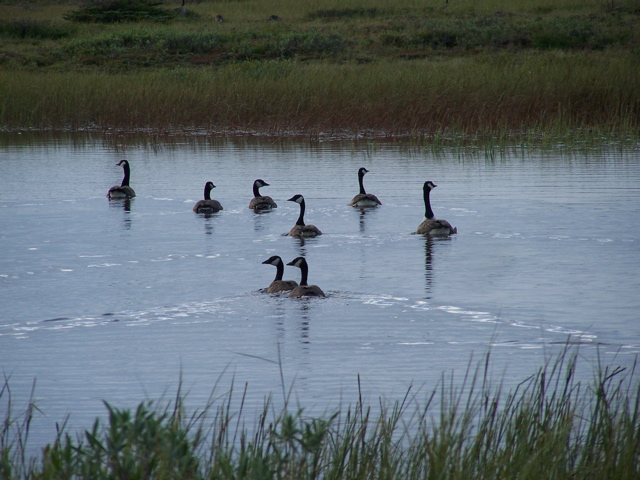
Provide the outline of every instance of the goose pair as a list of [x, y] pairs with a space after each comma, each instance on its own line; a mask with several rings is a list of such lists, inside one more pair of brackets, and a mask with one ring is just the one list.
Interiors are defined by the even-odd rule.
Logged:
[[298, 298], [308, 296], [325, 297], [324, 293], [317, 285], [308, 285], [308, 265], [304, 257], [297, 257], [286, 265], [297, 267], [301, 269], [301, 280], [299, 285], [294, 281], [288, 281], [282, 280], [284, 271], [284, 264], [280, 256], [273, 256], [261, 263], [276, 266], [277, 270], [276, 276], [274, 280], [269, 286], [266, 291], [268, 293], [277, 293], [290, 291], [289, 298]]
[[[314, 225], [308, 225], [304, 223], [305, 204], [305, 200], [302, 195], [298, 194], [287, 200], [300, 204], [300, 213], [297, 221], [295, 225], [288, 234], [288, 236], [304, 238], [320, 236], [323, 233]], [[358, 174], [360, 193], [353, 198], [350, 205], [356, 207], [374, 207], [382, 204], [375, 195], [366, 193], [363, 184], [363, 177], [369, 171], [363, 167], [359, 169]]]
[[[270, 196], [260, 196], [259, 189], [264, 186], [270, 186], [266, 182], [260, 179], [254, 180], [253, 189], [254, 197], [251, 201], [248, 208], [252, 209], [257, 213], [271, 210], [273, 208], [277, 208], [277, 205]], [[210, 192], [216, 186], [211, 182], [206, 182], [204, 190], [204, 199], [197, 202], [193, 209], [194, 212], [207, 214], [217, 212], [224, 209], [219, 202], [210, 198]]]
[[[434, 236], [456, 234], [458, 229], [452, 226], [448, 221], [441, 219], [436, 219], [430, 204], [430, 193], [432, 189], [438, 187], [431, 181], [426, 181], [423, 186], [423, 197], [425, 205], [425, 219], [419, 226], [415, 233], [420, 234]], [[358, 172], [358, 177], [360, 192], [350, 201], [350, 206], [362, 208], [367, 207], [376, 207], [383, 204], [375, 195], [366, 193], [363, 184], [364, 175], [369, 172], [366, 168], [361, 167]]]
[[[436, 219], [430, 204], [430, 192], [438, 186], [431, 181], [426, 181], [423, 186], [423, 196], [425, 207], [425, 219], [418, 227], [415, 233], [424, 235], [435, 236], [449, 235], [457, 233], [457, 228], [452, 226], [449, 222], [443, 219]], [[293, 228], [288, 235], [298, 237], [313, 237], [323, 234], [313, 225], [305, 225], [304, 221], [305, 205], [304, 197], [301, 195], [296, 195], [289, 200], [300, 204], [300, 214], [298, 220]], [[362, 183], [362, 179], [367, 170], [361, 167], [359, 174], [361, 193], [355, 196], [351, 203], [352, 206], [367, 207], [382, 205], [375, 195], [365, 193]]]

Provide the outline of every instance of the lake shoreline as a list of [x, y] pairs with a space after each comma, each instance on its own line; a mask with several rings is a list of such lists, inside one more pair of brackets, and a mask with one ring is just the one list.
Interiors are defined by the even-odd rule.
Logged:
[[[538, 136], [567, 137], [578, 139], [638, 137], [640, 122], [640, 93], [637, 87], [639, 22], [634, 5], [604, 6], [600, 4], [577, 6], [569, 2], [535, 7], [513, 3], [481, 6], [462, 1], [446, 7], [421, 6], [406, 0], [391, 5], [351, 6], [349, 1], [339, 10], [323, 4], [306, 5], [264, 2], [222, 5], [204, 2], [187, 6], [189, 14], [160, 23], [149, 21], [117, 21], [110, 23], [70, 21], [77, 4], [37, 1], [36, 7], [0, 6], [0, 87], [0, 130], [13, 131], [20, 129], [173, 133], [199, 131], [212, 135], [305, 136], [311, 138], [424, 138], [427, 142], [444, 137], [518, 139]], [[268, 10], [279, 11], [278, 21], [256, 21], [257, 14], [269, 19]], [[221, 13], [225, 22], [212, 21]]]

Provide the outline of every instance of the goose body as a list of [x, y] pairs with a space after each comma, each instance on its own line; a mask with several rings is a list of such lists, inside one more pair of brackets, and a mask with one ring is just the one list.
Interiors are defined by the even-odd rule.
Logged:
[[300, 213], [296, 225], [292, 228], [288, 234], [288, 236], [297, 237], [304, 237], [302, 238], [315, 237], [323, 234], [316, 226], [312, 225], [306, 225], [304, 222], [305, 205], [305, 201], [303, 195], [298, 194], [287, 200], [292, 201], [298, 203], [300, 206]]
[[277, 204], [275, 202], [271, 197], [267, 196], [260, 196], [259, 189], [264, 186], [269, 186], [269, 184], [260, 179], [256, 179], [253, 184], [253, 191], [254, 197], [251, 201], [248, 207], [249, 209], [253, 209], [256, 213], [268, 211], [272, 210], [273, 208], [277, 208]]
[[129, 186], [130, 176], [130, 168], [129, 164], [127, 160], [121, 160], [117, 165], [122, 167], [124, 172], [124, 176], [122, 182], [120, 186], [115, 186], [109, 189], [107, 196], [110, 199], [123, 199], [132, 198], [136, 196], [135, 191]]
[[358, 172], [358, 176], [360, 192], [355, 196], [353, 198], [350, 203], [350, 206], [362, 208], [371, 207], [376, 207], [382, 204], [380, 200], [374, 195], [366, 192], [363, 185], [363, 181], [364, 175], [369, 172], [365, 167], [361, 167]]
[[301, 269], [301, 279], [300, 284], [293, 289], [289, 295], [290, 298], [298, 298], [308, 296], [321, 297], [325, 297], [324, 293], [317, 285], [308, 285], [308, 265], [304, 257], [297, 257], [286, 265], [296, 266]]
[[210, 181], [205, 184], [204, 191], [204, 199], [199, 201], [193, 206], [193, 212], [207, 214], [215, 213], [223, 209], [222, 205], [216, 200], [210, 199], [210, 192], [216, 186]]
[[266, 290], [267, 293], [277, 293], [281, 292], [290, 291], [297, 287], [298, 283], [294, 281], [288, 280], [283, 280], [284, 264], [280, 256], [273, 256], [261, 263], [268, 264], [276, 266], [277, 270], [276, 276], [269, 286]]
[[436, 219], [432, 210], [430, 203], [430, 191], [437, 186], [431, 181], [424, 182], [423, 190], [423, 194], [425, 206], [425, 219], [419, 226], [415, 233], [424, 235], [437, 236], [448, 235], [457, 233], [457, 228], [453, 227], [448, 221], [441, 219]]

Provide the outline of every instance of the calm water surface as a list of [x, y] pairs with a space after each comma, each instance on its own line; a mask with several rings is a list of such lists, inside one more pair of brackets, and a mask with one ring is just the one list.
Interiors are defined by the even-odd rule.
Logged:
[[[0, 368], [10, 379], [15, 405], [26, 399], [36, 378], [36, 402], [43, 413], [35, 420], [32, 441], [42, 443], [53, 440], [55, 424], [71, 413], [70, 428], [89, 427], [96, 415], [104, 414], [103, 400], [122, 407], [175, 392], [180, 377], [194, 407], [202, 407], [214, 388], [224, 391], [248, 383], [248, 406], [258, 411], [266, 395], [282, 400], [279, 357], [286, 386], [302, 406], [319, 413], [357, 400], [358, 374], [365, 397], [375, 404], [379, 396], [392, 400], [403, 396], [410, 385], [431, 392], [445, 371], [463, 375], [469, 362], [479, 360], [490, 348], [496, 377], [519, 383], [570, 340], [578, 346], [589, 379], [597, 355], [605, 362], [630, 367], [640, 350], [640, 167], [638, 152], [612, 149], [576, 153], [519, 151], [488, 159], [483, 155], [423, 151], [398, 144], [331, 142], [321, 144], [231, 141], [212, 143], [196, 140], [157, 149], [142, 145], [116, 149], [94, 137], [19, 141], [13, 137], [2, 141], [0, 166]], [[310, 265], [310, 283], [319, 285], [329, 296], [324, 299], [295, 300], [259, 293], [274, 278], [275, 268], [260, 262], [276, 254], [287, 262], [302, 254]], [[412, 234], [423, 218], [422, 183], [427, 179], [439, 185], [431, 196], [435, 213], [458, 227], [459, 235], [430, 241]], [[295, 224], [299, 206], [285, 199], [302, 192], [307, 202], [306, 221], [319, 227], [325, 235], [304, 242], [283, 235]], [[362, 165], [370, 170], [364, 185], [384, 203], [379, 209], [361, 212], [346, 205], [358, 191], [356, 171]], [[121, 181], [123, 171], [114, 164], [126, 157], [132, 165], [131, 184], [139, 196], [129, 202], [106, 200], [107, 189]], [[247, 208], [256, 177], [272, 184], [261, 191], [275, 198], [279, 209], [258, 216]], [[208, 179], [217, 186], [212, 196], [221, 202], [225, 210], [208, 218], [191, 212]], [[287, 266], [284, 278], [299, 280], [300, 270]]]

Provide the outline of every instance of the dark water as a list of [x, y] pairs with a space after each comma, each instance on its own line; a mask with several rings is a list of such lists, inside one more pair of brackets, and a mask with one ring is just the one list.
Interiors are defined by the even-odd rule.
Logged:
[[[192, 406], [202, 406], [213, 389], [248, 388], [248, 416], [270, 393], [282, 400], [281, 367], [286, 387], [307, 410], [322, 412], [357, 400], [357, 375], [366, 399], [398, 398], [411, 384], [430, 392], [445, 372], [461, 372], [491, 349], [494, 371], [508, 383], [521, 381], [569, 342], [577, 344], [586, 365], [594, 365], [598, 354], [603, 361], [629, 367], [640, 350], [640, 166], [638, 152], [604, 148], [597, 151], [516, 151], [490, 158], [482, 154], [425, 151], [397, 144], [332, 142], [316, 144], [261, 141], [188, 142], [163, 147], [133, 146], [118, 150], [94, 138], [3, 143], [0, 162], [0, 368], [10, 378], [15, 405], [26, 398], [36, 378], [36, 401], [43, 414], [34, 422], [33, 442], [52, 441], [55, 423], [71, 412], [70, 427], [88, 427], [104, 410], [102, 399], [122, 407], [175, 392], [180, 376]], [[329, 294], [326, 299], [295, 300], [259, 293], [274, 278], [275, 268], [260, 262], [278, 254], [287, 262], [302, 254], [310, 264], [310, 281]], [[427, 179], [439, 185], [432, 195], [434, 212], [457, 227], [459, 235], [428, 241], [411, 233], [423, 219], [422, 184]], [[306, 221], [319, 227], [325, 235], [305, 241], [283, 236], [295, 223], [299, 206], [285, 199], [302, 192], [307, 202]], [[364, 185], [384, 202], [380, 208], [363, 212], [346, 206], [358, 189], [356, 172], [361, 165], [370, 169]], [[121, 181], [123, 171], [114, 164], [124, 157], [130, 161], [136, 198], [128, 202], [106, 200], [107, 189]], [[256, 177], [272, 184], [261, 191], [275, 198], [279, 209], [258, 216], [247, 208]], [[212, 196], [221, 202], [225, 210], [208, 218], [191, 212], [208, 179], [216, 185]], [[287, 266], [284, 278], [299, 280], [299, 270]]]

